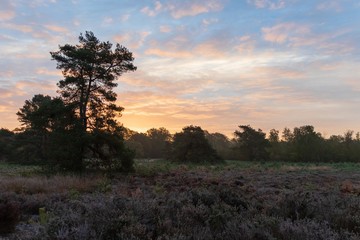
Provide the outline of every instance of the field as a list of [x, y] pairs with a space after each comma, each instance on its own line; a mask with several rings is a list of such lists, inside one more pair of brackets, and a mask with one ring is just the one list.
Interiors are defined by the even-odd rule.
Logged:
[[81, 176], [62, 175], [48, 176], [35, 167], [29, 167], [0, 164], [0, 230], [2, 239], [247, 239], [327, 239], [360, 239], [360, 164], [324, 164], [229, 162], [221, 165], [177, 165], [161, 160], [137, 160], [136, 165], [136, 172], [128, 175], [120, 174], [108, 175], [97, 173], [91, 173]]

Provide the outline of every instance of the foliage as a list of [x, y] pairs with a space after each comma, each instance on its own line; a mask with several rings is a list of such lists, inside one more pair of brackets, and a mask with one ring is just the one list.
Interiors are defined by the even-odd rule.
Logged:
[[210, 133], [206, 131], [205, 130], [205, 135], [211, 146], [214, 148], [221, 158], [226, 159], [233, 159], [237, 157], [237, 152], [235, 149], [234, 142], [229, 139], [228, 137], [223, 134], [217, 132], [215, 133]]
[[256, 130], [252, 128], [248, 125], [241, 125], [238, 127], [242, 130], [240, 131], [236, 130], [235, 133], [236, 140], [238, 147], [243, 154], [243, 155], [245, 159], [243, 160], [258, 160], [256, 161], [263, 160], [268, 160], [269, 157], [265, 147], [267, 147], [269, 143], [267, 139], [265, 138], [266, 134], [261, 131], [263, 130], [260, 129]]
[[1, 128], [0, 131], [0, 161], [9, 160], [10, 160], [14, 147], [14, 133], [11, 131], [7, 129]]
[[174, 135], [173, 141], [171, 145], [171, 158], [175, 160], [180, 162], [207, 163], [212, 163], [221, 162], [222, 160], [218, 155], [215, 149], [213, 149], [209, 142], [205, 137], [205, 133], [200, 127], [196, 126], [183, 127], [183, 131]]
[[149, 157], [152, 158], [159, 158], [163, 157], [166, 153], [167, 143], [171, 141], [171, 136], [170, 132], [166, 129], [162, 127], [158, 129], [154, 128], [149, 129], [146, 133], [148, 137], [150, 142]]
[[293, 143], [295, 146], [296, 151], [297, 155], [297, 159], [302, 162], [307, 161], [313, 162], [314, 161], [321, 161], [321, 143], [322, 139], [320, 134], [315, 132], [313, 126], [306, 125], [298, 128], [294, 128], [293, 135]]
[[166, 128], [161, 127], [157, 129], [155, 128], [148, 129], [146, 133], [140, 133], [132, 131], [127, 128], [126, 145], [132, 150], [136, 151], [136, 158], [166, 158], [167, 154], [169, 142], [171, 141], [172, 137], [170, 133]]

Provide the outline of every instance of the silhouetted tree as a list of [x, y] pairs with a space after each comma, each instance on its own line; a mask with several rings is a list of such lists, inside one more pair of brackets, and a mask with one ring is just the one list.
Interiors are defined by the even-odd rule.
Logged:
[[147, 155], [151, 158], [161, 158], [165, 157], [166, 149], [168, 145], [167, 143], [171, 141], [171, 135], [169, 131], [165, 128], [162, 127], [157, 129], [156, 128], [152, 128], [147, 131], [146, 134], [149, 139], [150, 146], [149, 151]]
[[125, 72], [131, 71], [135, 71], [136, 67], [132, 63], [134, 59], [131, 52], [126, 48], [117, 44], [114, 51], [112, 48], [113, 44], [109, 42], [101, 42], [95, 37], [93, 33], [87, 31], [84, 35], [80, 34], [78, 45], [69, 45], [59, 46], [60, 50], [56, 52], [51, 52], [52, 59], [57, 61], [57, 68], [62, 70], [65, 79], [58, 82], [59, 91], [64, 101], [68, 104], [74, 105], [79, 115], [82, 125], [83, 131], [97, 129], [107, 129], [116, 124], [115, 117], [124, 109], [114, 104], [118, 95], [112, 89], [118, 85], [114, 81]]
[[51, 98], [50, 96], [46, 96], [39, 94], [34, 96], [31, 100], [26, 100], [24, 105], [17, 113], [18, 119], [22, 124], [24, 130], [32, 130], [36, 131], [40, 133], [46, 133], [51, 132], [59, 128], [67, 128], [75, 123], [74, 121], [75, 119], [74, 112], [72, 108], [65, 106], [64, 102], [59, 98]]
[[[16, 137], [17, 141], [17, 147], [16, 151], [19, 156], [19, 161], [28, 163], [40, 161], [49, 163], [50, 165], [51, 159], [56, 158], [56, 151], [52, 148], [50, 143], [53, 138], [53, 134], [59, 135], [67, 133], [71, 131], [72, 134], [67, 134], [68, 138], [73, 134], [72, 130], [75, 128], [76, 120], [73, 109], [65, 105], [63, 101], [59, 98], [53, 98], [39, 94], [34, 96], [31, 100], [26, 100], [24, 105], [17, 113], [19, 121], [22, 123], [22, 132]], [[70, 141], [65, 141], [56, 146], [56, 149], [65, 148], [70, 151]], [[72, 136], [73, 141], [75, 136]]]
[[130, 135], [126, 141], [126, 145], [131, 149], [136, 152], [136, 157], [139, 158], [147, 158], [149, 157], [150, 145], [151, 144], [150, 141], [149, 137], [144, 133], [133, 132], [131, 136]]
[[14, 133], [11, 131], [7, 129], [1, 128], [0, 131], [0, 161], [2, 161], [9, 160], [9, 159], [11, 155], [14, 150]]
[[[121, 116], [123, 108], [115, 104], [118, 95], [112, 89], [118, 85], [114, 81], [125, 72], [137, 70], [132, 63], [134, 59], [131, 52], [121, 45], [117, 44], [114, 51], [110, 42], [100, 42], [92, 32], [86, 32], [84, 36], [80, 33], [78, 45], [69, 45], [59, 46], [59, 51], [50, 53], [53, 60], [57, 61], [57, 68], [62, 70], [65, 79], [58, 83], [60, 98], [53, 98], [41, 95], [35, 95], [32, 100], [27, 100], [23, 108], [17, 113], [26, 133], [33, 132], [36, 137], [40, 138], [41, 159], [54, 159], [55, 162], [64, 161], [63, 167], [74, 170], [81, 170], [85, 168], [84, 159], [101, 159], [103, 167], [110, 169], [118, 168], [129, 171], [132, 167], [132, 159], [135, 154], [125, 148], [123, 141], [122, 126], [116, 119]], [[48, 152], [53, 154], [44, 154]]]
[[214, 148], [221, 158], [226, 159], [234, 159], [234, 152], [232, 146], [232, 144], [228, 137], [223, 134], [217, 132], [215, 133], [208, 133], [206, 130], [205, 132], [205, 136], [213, 148]]
[[222, 162], [222, 160], [211, 146], [205, 137], [205, 133], [200, 127], [196, 126], [188, 126], [183, 128], [183, 131], [175, 134], [173, 140], [171, 148], [172, 148], [171, 155], [170, 157], [175, 160], [181, 162], [206, 163], [213, 163]]
[[284, 143], [280, 142], [279, 133], [279, 131], [274, 129], [269, 130], [269, 134], [268, 139], [270, 144], [269, 145], [268, 150], [270, 159], [275, 161], [284, 160], [282, 159], [283, 151], [283, 144]]
[[84, 166], [83, 161], [88, 148], [91, 152], [93, 157], [101, 158], [107, 166], [119, 165], [110, 162], [121, 157], [121, 151], [125, 154], [122, 159], [123, 168], [132, 164], [124, 163], [125, 159], [129, 159], [131, 154], [122, 146], [114, 143], [117, 141], [123, 142], [122, 137], [122, 126], [115, 118], [120, 117], [123, 108], [115, 104], [118, 95], [112, 89], [118, 85], [114, 81], [125, 72], [131, 71], [135, 71], [136, 67], [132, 63], [134, 59], [131, 51], [117, 43], [113, 51], [113, 44], [109, 42], [101, 42], [92, 32], [88, 31], [84, 35], [80, 33], [78, 45], [69, 45], [59, 46], [59, 51], [51, 52], [52, 59], [57, 61], [57, 68], [62, 70], [64, 77], [58, 84], [60, 96], [66, 104], [74, 108], [80, 122], [81, 130], [83, 141], [81, 148], [78, 166]]
[[261, 131], [263, 130], [260, 129], [256, 130], [252, 128], [248, 125], [241, 125], [238, 127], [242, 130], [240, 131], [236, 130], [234, 134], [237, 142], [238, 147], [246, 160], [257, 160], [255, 161], [264, 160], [268, 160], [269, 158], [268, 152], [266, 150], [269, 144], [268, 140], [264, 137], [267, 135]]
[[307, 162], [314, 162], [321, 161], [322, 147], [322, 138], [320, 133], [315, 132], [314, 127], [310, 125], [305, 125], [307, 126], [303, 126], [294, 128], [293, 135], [293, 142], [295, 146], [297, 156], [297, 160]]

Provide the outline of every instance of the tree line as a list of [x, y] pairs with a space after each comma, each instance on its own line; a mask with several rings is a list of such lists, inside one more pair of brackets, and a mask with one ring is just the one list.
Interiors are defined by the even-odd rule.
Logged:
[[[238, 130], [234, 131], [233, 138], [230, 138], [221, 133], [211, 133], [198, 127], [198, 131], [202, 131], [205, 138], [221, 159], [233, 160], [256, 161], [320, 162], [360, 162], [360, 133], [349, 130], [342, 135], [332, 135], [327, 139], [320, 133], [315, 131], [314, 126], [308, 125], [296, 127], [292, 130], [286, 127], [281, 131], [272, 128], [267, 134], [260, 129], [255, 129], [248, 125], [240, 125]], [[176, 137], [178, 133], [172, 135], [164, 128], [157, 129], [153, 128], [144, 133], [139, 133], [126, 129], [126, 138], [125, 142], [128, 147], [135, 150], [138, 158], [171, 158], [173, 143], [177, 141]], [[185, 142], [190, 142], [196, 136], [187, 136]], [[195, 128], [192, 126], [184, 128], [180, 134], [186, 132], [188, 128]]]
[[[360, 162], [360, 134], [350, 130], [346, 131], [343, 135], [335, 135], [325, 138], [310, 125], [300, 126], [293, 129], [285, 128], [281, 132], [272, 128], [267, 134], [260, 129], [255, 129], [248, 125], [240, 125], [238, 130], [234, 131], [234, 137], [230, 139], [222, 133], [210, 133], [198, 126], [188, 126], [183, 128], [181, 132], [172, 134], [165, 128], [151, 128], [143, 134], [126, 128], [122, 128], [120, 140], [124, 144], [123, 149], [131, 153], [133, 158], [164, 159], [181, 162], [206, 163], [216, 163], [225, 160], [264, 161], [309, 162]], [[54, 164], [45, 154], [47, 149], [53, 150], [59, 147], [64, 158], [61, 159], [63, 168], [71, 159], [67, 155], [76, 148], [76, 142], [73, 135], [67, 136], [75, 147], [64, 149], [61, 145], [62, 138], [52, 142], [45, 136], [30, 130], [15, 132], [5, 129], [0, 129], [0, 152], [1, 160], [22, 163], [33, 163], [37, 164], [46, 163]], [[101, 167], [101, 159], [90, 154], [86, 156], [87, 165]], [[59, 134], [52, 137], [59, 137]], [[50, 153], [56, 155], [59, 153]]]

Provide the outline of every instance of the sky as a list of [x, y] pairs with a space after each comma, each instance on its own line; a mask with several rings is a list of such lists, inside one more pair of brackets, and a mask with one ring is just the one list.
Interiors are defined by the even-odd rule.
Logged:
[[120, 120], [125, 127], [142, 132], [154, 127], [164, 127], [174, 133], [189, 125], [197, 125], [211, 132], [219, 132], [230, 136], [241, 125], [249, 125], [267, 132], [273, 128], [281, 131], [285, 127], [292, 128], [307, 125], [315, 125], [315, 130], [327, 137], [333, 134], [342, 134], [348, 130], [360, 131], [360, 1], [354, 0], [141, 0], [0, 0], [0, 127], [12, 129], [20, 126], [16, 114], [26, 100], [39, 93], [54, 96], [58, 96], [56, 83], [62, 79], [61, 71], [56, 68], [56, 62], [51, 60], [50, 51], [57, 51], [60, 45], [77, 44], [80, 33], [91, 31], [101, 40], [120, 44], [128, 48], [134, 54], [137, 71], [123, 74], [118, 80], [118, 86], [115, 90], [118, 95], [117, 103], [125, 109]]

